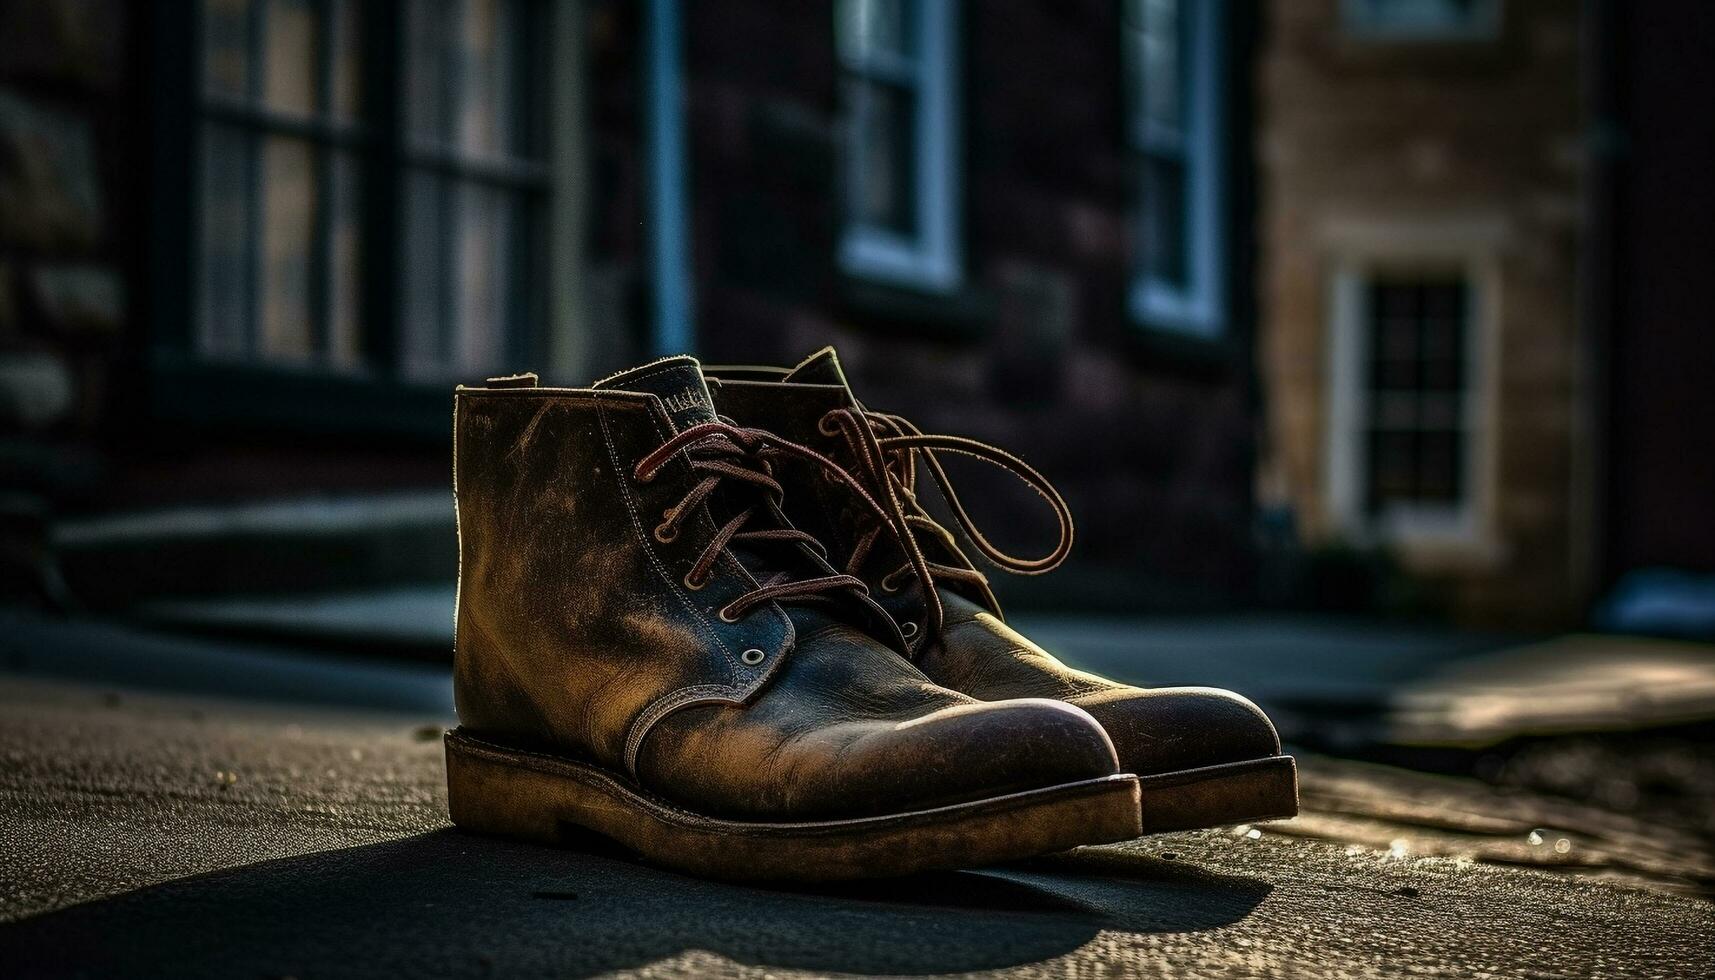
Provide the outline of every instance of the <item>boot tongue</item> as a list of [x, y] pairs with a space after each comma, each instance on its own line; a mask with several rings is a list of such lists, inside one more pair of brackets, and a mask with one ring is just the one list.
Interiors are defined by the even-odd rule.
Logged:
[[833, 385], [847, 388], [849, 395], [849, 386], [833, 347], [825, 347], [809, 356], [784, 376], [783, 381], [807, 384]]
[[675, 429], [681, 431], [699, 424], [716, 420], [709, 391], [704, 380], [699, 363], [694, 357], [682, 355], [667, 358], [596, 381], [592, 388], [647, 393], [659, 397]]

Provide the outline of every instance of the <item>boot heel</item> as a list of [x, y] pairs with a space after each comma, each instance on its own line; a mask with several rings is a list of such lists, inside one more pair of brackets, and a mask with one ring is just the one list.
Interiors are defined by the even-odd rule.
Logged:
[[449, 812], [453, 823], [468, 831], [547, 844], [560, 844], [565, 836], [561, 826], [560, 788], [550, 776], [498, 760], [491, 754], [474, 751], [468, 741], [454, 730], [445, 736]]

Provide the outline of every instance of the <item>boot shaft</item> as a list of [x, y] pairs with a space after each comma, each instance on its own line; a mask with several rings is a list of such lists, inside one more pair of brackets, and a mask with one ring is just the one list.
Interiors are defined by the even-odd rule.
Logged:
[[794, 624], [777, 602], [760, 604], [732, 623], [718, 612], [758, 583], [733, 555], [723, 551], [705, 582], [686, 584], [687, 575], [716, 529], [701, 503], [668, 541], [653, 533], [698, 480], [683, 452], [674, 456], [649, 481], [638, 480], [633, 469], [685, 425], [712, 416], [695, 362], [656, 372], [643, 391], [522, 387], [461, 388], [455, 396], [455, 486], [460, 546], [460, 576], [456, 619], [455, 701], [463, 725], [496, 738], [534, 744], [629, 771], [648, 727], [674, 708], [701, 702], [742, 703], [763, 685], [794, 641]]

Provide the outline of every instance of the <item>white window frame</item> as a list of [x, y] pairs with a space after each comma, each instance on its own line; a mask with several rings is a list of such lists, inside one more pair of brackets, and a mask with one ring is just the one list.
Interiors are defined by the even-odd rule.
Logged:
[[1388, 23], [1370, 18], [1366, 12], [1365, 0], [1341, 0], [1341, 23], [1343, 31], [1347, 36], [1363, 40], [1417, 42], [1489, 41], [1499, 37], [1502, 22], [1501, 9], [1502, 0], [1473, 0], [1471, 15], [1463, 21], [1409, 23], [1405, 22]]
[[[1500, 557], [1494, 526], [1497, 464], [1496, 391], [1500, 368], [1501, 300], [1500, 255], [1509, 234], [1504, 220], [1480, 217], [1426, 222], [1335, 224], [1323, 237], [1330, 260], [1327, 299], [1327, 361], [1324, 504], [1331, 529], [1342, 539], [1362, 547], [1384, 544], [1398, 547], [1407, 560], [1445, 558], [1491, 564]], [[1366, 287], [1379, 276], [1441, 275], [1457, 273], [1467, 286], [1464, 350], [1466, 358], [1462, 496], [1455, 505], [1395, 504], [1380, 516], [1367, 513], [1368, 445], [1365, 433], [1370, 408], [1367, 377], [1369, 330]]]
[[857, 198], [864, 185], [860, 130], [854, 117], [847, 120], [845, 180], [846, 221], [839, 248], [840, 267], [850, 275], [937, 293], [952, 293], [962, 283], [959, 80], [958, 0], [918, 0], [915, 6], [918, 53], [914, 61], [854, 58], [840, 51], [842, 72], [862, 77], [876, 77], [915, 89], [918, 105], [913, 137], [917, 234], [909, 235], [855, 219]]
[[[1150, 275], [1144, 267], [1141, 232], [1151, 203], [1143, 200], [1137, 222], [1138, 259], [1127, 303], [1134, 320], [1147, 327], [1202, 339], [1218, 339], [1226, 332], [1225, 205], [1225, 38], [1225, 0], [1186, 0], [1180, 6], [1180, 16], [1190, 18], [1185, 26], [1186, 42], [1179, 55], [1186, 65], [1184, 123], [1178, 132], [1165, 131], [1145, 118], [1143, 92], [1131, 92], [1127, 136], [1132, 150], [1140, 156], [1171, 155], [1180, 158], [1186, 177], [1186, 213], [1183, 224], [1186, 282], [1178, 283]], [[1145, 76], [1140, 66], [1128, 76], [1140, 80]]]

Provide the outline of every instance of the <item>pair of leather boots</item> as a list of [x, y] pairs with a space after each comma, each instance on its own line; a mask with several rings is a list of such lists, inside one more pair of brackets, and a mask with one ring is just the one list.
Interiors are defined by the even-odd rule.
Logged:
[[[499, 379], [455, 393], [455, 481], [461, 557], [456, 626], [455, 693], [460, 726], [446, 735], [450, 815], [462, 828], [552, 843], [594, 833], [664, 866], [719, 878], [808, 880], [897, 875], [928, 869], [977, 866], [1153, 832], [1290, 816], [1297, 812], [1296, 771], [1266, 716], [1242, 696], [1209, 688], [1140, 689], [1069, 668], [1006, 625], [985, 577], [918, 499], [920, 470], [936, 483], [967, 541], [995, 565], [1024, 574], [1051, 569], [1071, 546], [1071, 517], [1055, 489], [1019, 459], [981, 442], [922, 433], [904, 419], [864, 409], [827, 348], [793, 369], [703, 368], [691, 357], [667, 358], [578, 389], [540, 387], [532, 374]], [[1041, 493], [1061, 521], [1060, 544], [1044, 558], [1022, 559], [1000, 550], [975, 527], [940, 463], [939, 453], [966, 454], [1004, 467]]]

